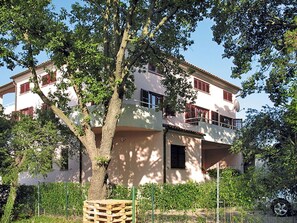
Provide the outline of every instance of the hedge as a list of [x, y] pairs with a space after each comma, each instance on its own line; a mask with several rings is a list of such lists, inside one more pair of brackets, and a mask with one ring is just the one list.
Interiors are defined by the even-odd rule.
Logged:
[[[20, 186], [14, 211], [16, 217], [22, 217], [31, 216], [37, 213], [38, 206], [41, 214], [78, 216], [82, 216], [83, 201], [87, 199], [87, 195], [88, 185], [83, 185], [75, 183], [43, 183], [38, 186]], [[188, 182], [184, 184], [147, 184], [136, 187], [138, 210], [143, 213], [152, 209], [152, 200], [154, 200], [154, 208], [161, 211], [176, 210], [190, 210], [198, 208], [216, 208], [216, 179], [202, 183]], [[230, 206], [234, 207], [238, 206], [246, 208], [252, 207], [257, 196], [262, 196], [261, 191], [257, 188], [264, 189], [256, 185], [256, 181], [253, 183], [248, 175], [240, 175], [236, 174], [231, 170], [227, 169], [221, 173], [220, 188], [220, 200], [225, 207]], [[110, 188], [108, 199], [131, 199], [131, 188], [120, 185], [117, 185]], [[9, 188], [8, 186], [0, 185], [0, 216], [1, 214], [1, 208], [5, 202]]]

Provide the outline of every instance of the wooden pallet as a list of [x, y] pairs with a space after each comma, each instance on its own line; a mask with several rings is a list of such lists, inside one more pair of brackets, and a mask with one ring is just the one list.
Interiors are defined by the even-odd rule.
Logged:
[[83, 222], [86, 223], [103, 223], [107, 222], [109, 223], [113, 222], [126, 223], [131, 223], [132, 221], [132, 201], [130, 200], [92, 200], [90, 201], [85, 201], [84, 203], [83, 214]]

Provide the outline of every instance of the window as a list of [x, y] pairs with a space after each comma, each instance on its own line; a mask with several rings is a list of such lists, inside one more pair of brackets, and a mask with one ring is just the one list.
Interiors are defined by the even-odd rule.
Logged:
[[242, 128], [242, 119], [233, 119], [233, 128], [234, 128], [238, 130]]
[[22, 109], [18, 111], [12, 112], [12, 117], [11, 115], [12, 120], [17, 121], [19, 121], [22, 114], [23, 115], [27, 115], [31, 117], [33, 117], [34, 110], [33, 107], [27, 107], [29, 108]]
[[222, 127], [231, 128], [232, 128], [232, 123], [233, 125], [232, 118], [225, 116], [221, 115], [220, 118], [220, 122]]
[[145, 107], [157, 109], [155, 108], [159, 108], [163, 100], [163, 96], [159, 94], [152, 92], [151, 92], [141, 89], [141, 105]]
[[204, 91], [204, 92], [208, 93], [210, 92], [209, 88], [209, 84], [205, 82], [198, 79], [194, 78], [194, 88], [198, 90]]
[[56, 72], [52, 72], [54, 73], [44, 75], [43, 77], [42, 75], [42, 86], [50, 84], [55, 82], [56, 80]]
[[68, 152], [68, 148], [63, 148], [61, 151], [61, 165], [60, 170], [68, 170], [69, 166], [68, 158], [69, 158]]
[[28, 82], [25, 83], [20, 85], [20, 92], [21, 94], [26, 92], [30, 91], [30, 83]]
[[176, 168], [185, 169], [185, 146], [175, 145], [171, 145], [171, 168]]
[[168, 105], [164, 108], [165, 117], [166, 116], [176, 116], [176, 111], [173, 109], [175, 108], [173, 108]]
[[21, 114], [26, 115], [33, 117], [33, 111], [34, 113], [33, 107], [27, 107], [29, 108], [22, 109], [18, 112]]
[[148, 64], [148, 71], [155, 73], [158, 73], [158, 70], [156, 66], [152, 64]]
[[206, 122], [208, 122], [209, 118], [209, 110], [193, 105], [189, 104], [186, 107], [185, 119], [186, 123], [193, 124], [193, 125], [197, 125], [199, 121]]
[[223, 93], [223, 99], [228, 101], [232, 102], [232, 93], [228, 92], [224, 90]]
[[211, 116], [212, 124], [217, 125], [219, 124], [219, 114], [216, 112], [212, 111], [211, 114]]

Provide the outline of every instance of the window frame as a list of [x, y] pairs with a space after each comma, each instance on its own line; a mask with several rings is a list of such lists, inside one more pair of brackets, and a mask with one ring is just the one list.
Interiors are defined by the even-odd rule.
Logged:
[[205, 93], [211, 94], [210, 93], [210, 84], [197, 78], [194, 78], [194, 89], [201, 91]]
[[26, 93], [30, 91], [30, 82], [26, 82], [20, 85], [20, 94], [22, 94]]
[[61, 164], [60, 169], [61, 171], [65, 171], [69, 170], [69, 149], [67, 148], [62, 148], [61, 151], [60, 156], [61, 154], [61, 162], [60, 166]]
[[155, 74], [159, 74], [159, 73], [158, 69], [156, 65], [151, 63], [148, 63], [148, 71]]
[[[158, 109], [160, 108], [160, 106], [163, 102], [164, 96], [160, 94], [153, 92], [142, 89], [141, 90], [141, 97], [140, 95], [141, 106], [149, 108]], [[152, 99], [155, 98], [154, 100]]]
[[43, 86], [47, 86], [48, 85], [56, 82], [56, 72], [52, 72], [54, 73], [49, 74], [51, 73], [47, 73], [47, 74], [42, 76], [41, 79], [41, 83], [42, 81], [41, 85]]
[[29, 115], [27, 116], [33, 117], [34, 111], [34, 109], [32, 105], [31, 107], [29, 107], [19, 110], [19, 113], [23, 115]]
[[223, 98], [225, 101], [232, 102], [233, 101], [233, 97], [232, 93], [225, 90], [223, 90]]
[[[207, 109], [191, 104], [187, 104], [186, 106], [185, 117], [185, 122], [191, 124], [197, 125], [199, 121], [200, 121], [204, 122], [209, 123], [209, 119], [210, 111], [211, 110]], [[192, 120], [187, 120], [190, 119]], [[193, 120], [194, 122], [191, 121]], [[202, 114], [204, 115], [201, 115]]]
[[170, 147], [170, 165], [171, 169], [186, 169], [186, 146], [182, 145], [171, 144]]
[[219, 121], [220, 119], [220, 124], [222, 127], [229, 128], [233, 128], [233, 118], [227, 116], [221, 115], [220, 116]]

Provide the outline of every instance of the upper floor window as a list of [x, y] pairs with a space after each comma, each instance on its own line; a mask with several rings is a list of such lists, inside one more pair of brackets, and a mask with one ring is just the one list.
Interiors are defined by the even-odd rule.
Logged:
[[199, 121], [206, 122], [208, 122], [209, 118], [209, 110], [193, 105], [189, 104], [186, 108], [185, 119], [186, 123], [197, 125]]
[[210, 90], [209, 84], [205, 82], [198, 79], [194, 78], [194, 88], [200, 90], [204, 92], [208, 93], [210, 92], [209, 88]]
[[23, 109], [22, 109], [18, 111], [16, 111], [12, 113], [12, 119], [17, 121], [20, 120], [20, 114], [25, 115], [29, 115], [27, 116], [33, 117], [34, 110], [33, 107], [28, 107]]
[[149, 71], [153, 73], [159, 74], [160, 73], [160, 69], [158, 69], [158, 67], [154, 64], [149, 63], [148, 66], [148, 71]]
[[233, 128], [233, 119], [229, 117], [221, 115], [220, 116], [220, 123], [222, 127], [229, 128]]
[[185, 169], [185, 146], [175, 145], [172, 144], [171, 147], [171, 168], [176, 168]]
[[232, 93], [229, 92], [224, 90], [223, 93], [223, 99], [228, 101], [232, 102]]
[[141, 89], [141, 105], [145, 107], [152, 108], [159, 108], [163, 100], [163, 96], [159, 94], [152, 92]]
[[26, 83], [20, 85], [20, 92], [21, 94], [26, 92], [30, 91], [30, 82], [26, 82]]
[[211, 112], [211, 118], [212, 124], [217, 125], [219, 124], [219, 116], [218, 112], [212, 111]]
[[54, 73], [44, 75], [43, 77], [42, 75], [42, 86], [50, 84], [55, 82], [56, 80], [56, 72], [52, 72]]

